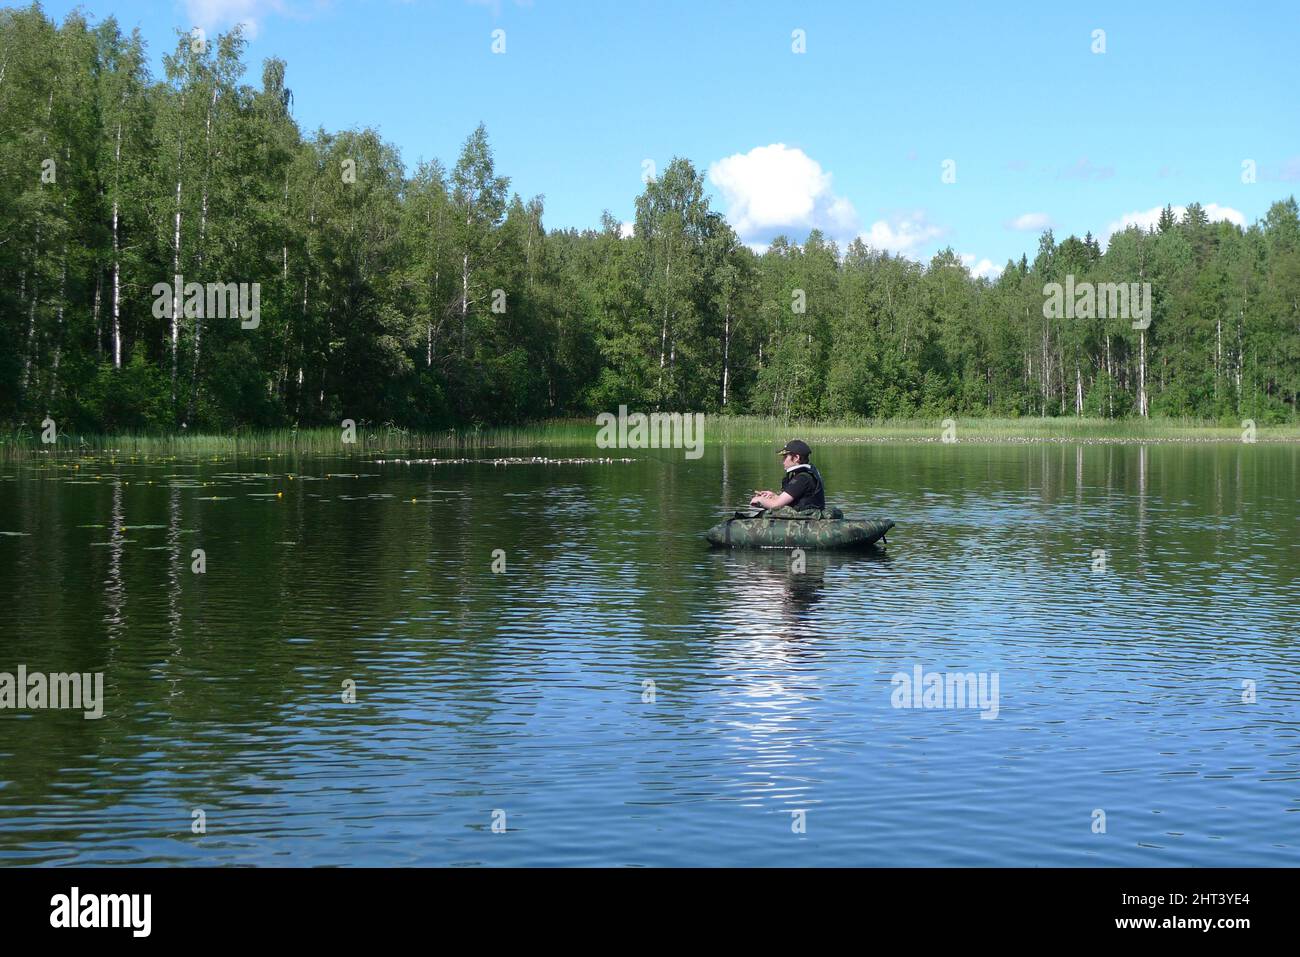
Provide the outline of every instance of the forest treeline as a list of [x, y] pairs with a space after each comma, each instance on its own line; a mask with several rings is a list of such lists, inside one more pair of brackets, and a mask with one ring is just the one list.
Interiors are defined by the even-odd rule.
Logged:
[[[995, 281], [973, 278], [950, 248], [925, 265], [853, 242], [842, 250], [816, 230], [800, 245], [780, 236], [759, 256], [708, 203], [703, 175], [687, 159], [675, 159], [639, 193], [631, 236], [607, 212], [597, 230], [545, 230], [541, 195], [524, 201], [496, 169], [484, 127], [472, 132], [452, 167], [430, 161], [408, 172], [396, 150], [371, 129], [304, 134], [294, 120], [284, 61], [266, 59], [259, 87], [242, 84], [244, 40], [238, 30], [206, 41], [181, 33], [159, 79], [150, 75], [140, 34], [124, 35], [112, 19], [91, 27], [77, 12], [58, 25], [35, 7], [0, 11], [0, 422], [32, 428], [48, 414], [66, 431], [221, 429], [365, 421], [428, 429], [632, 409], [825, 417], [1153, 415], [1294, 422], [1300, 378], [1300, 220], [1294, 198], [1278, 201], [1250, 228], [1208, 221], [1201, 205], [1113, 235], [1105, 252], [1091, 235], [1057, 242], [1050, 232]], [[1044, 286], [1069, 276], [1077, 283], [1151, 283], [1154, 306], [1147, 329], [1123, 319], [1044, 317]], [[182, 289], [158, 293], [178, 275], [187, 283], [258, 284], [261, 317], [255, 328], [190, 307]]]

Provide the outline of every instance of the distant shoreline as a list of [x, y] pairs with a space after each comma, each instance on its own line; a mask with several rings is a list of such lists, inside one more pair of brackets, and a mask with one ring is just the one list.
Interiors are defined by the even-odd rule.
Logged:
[[[597, 454], [612, 454], [595, 446], [598, 427], [593, 419], [565, 419], [522, 425], [419, 432], [394, 426], [356, 423], [354, 443], [344, 443], [342, 428], [241, 430], [227, 433], [120, 434], [110, 435], [62, 433], [55, 444], [41, 443], [40, 431], [12, 430], [0, 434], [0, 460], [103, 454], [150, 457], [237, 454], [362, 454], [402, 450], [480, 450], [591, 445]], [[1093, 444], [1190, 443], [1247, 444], [1247, 427], [1178, 419], [1120, 420], [1061, 418], [986, 419], [978, 418], [920, 419], [873, 421], [790, 421], [760, 417], [709, 415], [705, 421], [704, 445], [747, 446], [780, 443], [791, 437], [801, 437], [815, 446], [867, 444]], [[1300, 424], [1256, 425], [1253, 444], [1300, 443]]]

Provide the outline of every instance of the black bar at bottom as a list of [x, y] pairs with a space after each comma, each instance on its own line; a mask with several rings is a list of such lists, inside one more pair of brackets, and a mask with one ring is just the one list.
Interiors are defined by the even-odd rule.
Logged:
[[1293, 895], [1295, 871], [1274, 869], [1130, 870], [998, 869], [946, 870], [745, 870], [183, 869], [9, 869], [0, 871], [0, 914], [6, 943], [38, 936], [53, 941], [76, 934], [78, 943], [270, 943], [340, 945], [436, 931], [496, 942], [503, 936], [575, 938], [598, 934], [610, 945], [605, 927], [611, 921], [651, 943], [672, 927], [690, 925], [737, 943], [749, 937], [769, 946], [778, 938], [844, 929], [863, 942], [889, 931], [915, 943], [1063, 942], [1098, 937], [1184, 943], [1194, 936], [1228, 947], [1288, 930], [1295, 916], [1281, 912]]

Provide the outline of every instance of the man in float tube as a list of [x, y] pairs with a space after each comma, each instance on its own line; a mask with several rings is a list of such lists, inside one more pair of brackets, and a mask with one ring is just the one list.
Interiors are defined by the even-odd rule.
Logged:
[[825, 510], [824, 483], [816, 467], [810, 463], [811, 449], [805, 442], [795, 439], [788, 442], [779, 452], [785, 472], [780, 494], [765, 490], [757, 491], [749, 504], [753, 507], [772, 509], [787, 507], [797, 510]]

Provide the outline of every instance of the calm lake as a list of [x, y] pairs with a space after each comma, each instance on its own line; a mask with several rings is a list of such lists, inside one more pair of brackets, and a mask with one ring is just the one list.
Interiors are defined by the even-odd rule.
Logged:
[[[897, 521], [879, 554], [807, 554], [802, 571], [785, 551], [711, 552], [700, 536], [755, 488], [780, 487], [775, 446], [712, 447], [692, 462], [680, 451], [514, 450], [470, 456], [629, 457], [633, 462], [522, 463], [398, 461], [404, 454], [151, 461], [92, 459], [0, 464], [1, 672], [103, 672], [103, 717], [88, 721], [80, 711], [0, 709], [0, 864], [512, 865], [1297, 865], [1300, 853], [1300, 446], [1207, 444], [932, 444], [813, 446], [832, 501], [853, 515]], [[926, 702], [892, 678], [973, 673], [987, 697]]]

